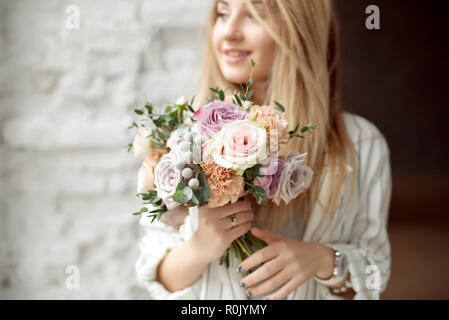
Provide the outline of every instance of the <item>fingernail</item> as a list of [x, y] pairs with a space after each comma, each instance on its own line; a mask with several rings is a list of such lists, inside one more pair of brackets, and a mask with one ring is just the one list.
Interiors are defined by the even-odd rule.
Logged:
[[241, 266], [239, 266], [236, 271], [240, 273], [243, 272], [243, 267]]
[[246, 283], [243, 281], [240, 282], [240, 287], [245, 288], [246, 288]]
[[249, 297], [253, 296], [252, 295], [251, 291], [247, 290], [246, 291], [246, 295]]

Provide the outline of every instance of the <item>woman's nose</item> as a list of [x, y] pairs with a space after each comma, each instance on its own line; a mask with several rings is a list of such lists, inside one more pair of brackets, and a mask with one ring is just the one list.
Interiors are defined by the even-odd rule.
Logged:
[[241, 24], [238, 17], [235, 15], [236, 16], [229, 18], [225, 26], [225, 36], [226, 40], [240, 40], [244, 37], [241, 31]]

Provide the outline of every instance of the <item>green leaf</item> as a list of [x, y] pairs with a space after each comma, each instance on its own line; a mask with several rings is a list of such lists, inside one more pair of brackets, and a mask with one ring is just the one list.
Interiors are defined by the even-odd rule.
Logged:
[[187, 196], [184, 194], [183, 190], [177, 190], [174, 195], [173, 198], [174, 201], [181, 204], [184, 204], [188, 202]]
[[207, 203], [211, 196], [211, 191], [207, 183], [204, 172], [200, 172], [198, 175], [198, 179], [200, 183], [200, 188], [197, 189], [195, 193], [198, 198], [200, 207], [202, 205], [208, 204]]
[[253, 94], [255, 92], [252, 90], [248, 90], [250, 91], [246, 94], [245, 99], [245, 100], [249, 100]]
[[142, 212], [148, 212], [148, 208], [144, 207], [142, 208], [141, 208], [140, 212], [144, 213]]
[[240, 87], [243, 93], [244, 92], [246, 91], [242, 84], [240, 82]]
[[284, 106], [278, 102], [276, 101], [274, 101], [275, 105], [275, 108], [282, 112], [285, 112], [286, 110]]
[[234, 94], [236, 95], [234, 95], [237, 102], [240, 107], [243, 107], [242, 103], [239, 97], [237, 96], [239, 95]]
[[136, 215], [141, 215], [142, 212], [138, 211], [140, 212], [134, 212], [133, 215], [138, 216]]
[[183, 192], [187, 199], [187, 201], [190, 201], [192, 199], [193, 195], [193, 190], [188, 186], [187, 186], [183, 188]]
[[265, 194], [265, 189], [263, 189], [263, 188], [259, 186], [255, 186], [256, 191], [261, 194]]
[[153, 108], [152, 104], [147, 103], [146, 105], [145, 103], [145, 107], [150, 115], [151, 113], [152, 115], [153, 109]]
[[254, 68], [256, 64], [253, 60], [254, 59], [251, 59], [251, 63], [253, 68]]
[[309, 128], [308, 126], [304, 127], [299, 131], [302, 133], [306, 132]]
[[195, 206], [199, 205], [199, 200], [195, 194], [194, 192], [192, 195], [191, 203], [192, 202]]
[[253, 78], [250, 78], [248, 82], [246, 84], [247, 87], [251, 87], [253, 83]]
[[139, 115], [143, 115], [145, 113], [143, 111], [139, 109], [135, 109], [134, 112]]
[[221, 90], [220, 90], [219, 94], [219, 98], [222, 102], [223, 101], [225, 100], [225, 96], [223, 91]]

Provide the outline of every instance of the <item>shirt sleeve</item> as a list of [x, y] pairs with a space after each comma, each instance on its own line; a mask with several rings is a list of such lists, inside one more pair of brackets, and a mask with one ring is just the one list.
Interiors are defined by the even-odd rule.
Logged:
[[[380, 293], [384, 292], [390, 277], [391, 263], [391, 250], [387, 227], [392, 187], [392, 182], [389, 147], [384, 136], [378, 131], [377, 135], [370, 139], [361, 142], [358, 152], [359, 156], [360, 170], [358, 186], [358, 200], [357, 211], [351, 228], [352, 232], [349, 243], [345, 242], [335, 243], [326, 243], [325, 245], [345, 253], [348, 259], [348, 267], [350, 274], [350, 282], [355, 293], [354, 300], [380, 299]], [[328, 290], [324, 299], [338, 299], [337, 295]]]
[[161, 283], [156, 280], [157, 267], [166, 255], [169, 250], [178, 246], [185, 242], [185, 238], [182, 227], [178, 230], [156, 219], [152, 224], [151, 219], [143, 215], [140, 219], [140, 225], [144, 226], [146, 230], [146, 234], [139, 243], [140, 253], [135, 264], [135, 268], [138, 280], [142, 283], [149, 293], [150, 299], [161, 300], [197, 300], [198, 296], [191, 286], [184, 289], [173, 292], [168, 291]]

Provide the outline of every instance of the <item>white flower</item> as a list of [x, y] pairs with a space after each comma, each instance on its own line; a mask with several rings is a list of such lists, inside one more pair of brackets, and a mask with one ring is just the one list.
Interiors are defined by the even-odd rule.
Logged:
[[133, 143], [134, 154], [136, 155], [149, 151], [151, 148], [151, 137], [148, 136], [153, 132], [143, 127], [142, 127], [138, 129], [134, 140]]

